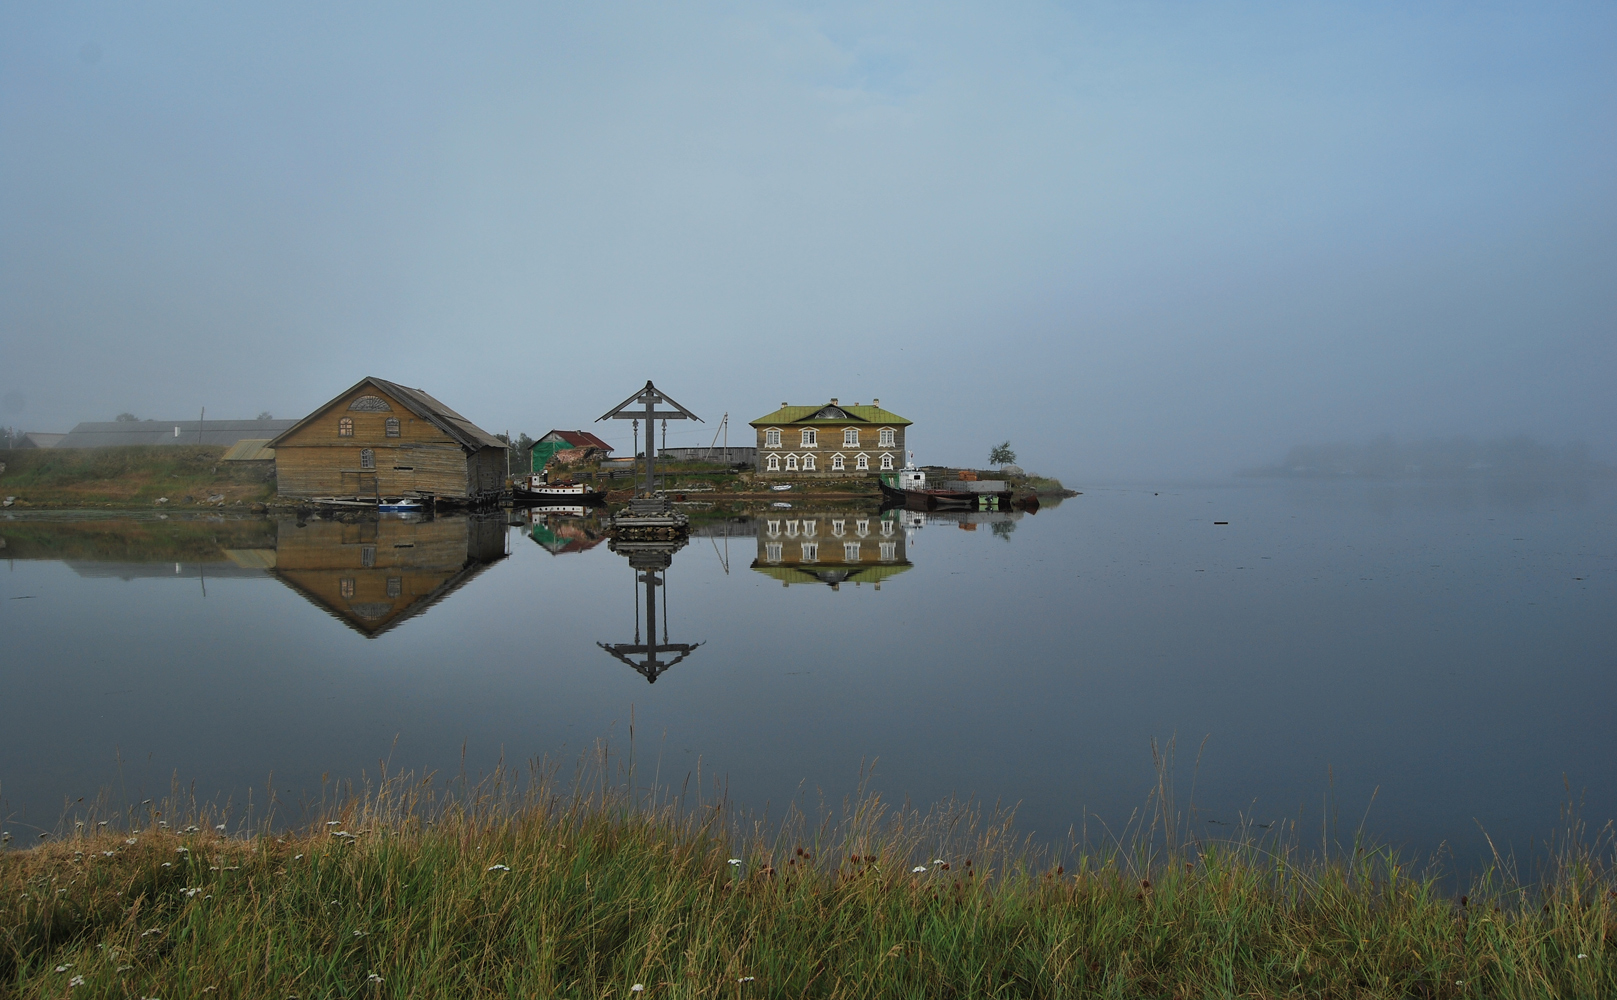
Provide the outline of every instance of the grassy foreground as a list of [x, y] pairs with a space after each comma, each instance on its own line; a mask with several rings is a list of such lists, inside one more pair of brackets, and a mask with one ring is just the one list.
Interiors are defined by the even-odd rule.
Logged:
[[1351, 851], [1341, 860], [1306, 861], [1277, 843], [1175, 845], [1157, 824], [1137, 834], [1131, 847], [1052, 863], [966, 811], [940, 810], [923, 817], [864, 797], [813, 829], [790, 821], [771, 835], [728, 827], [722, 806], [643, 805], [603, 784], [562, 795], [542, 780], [521, 796], [489, 790], [436, 800], [425, 785], [394, 781], [293, 833], [228, 836], [203, 820], [174, 831], [152, 812], [139, 832], [87, 821], [56, 841], [0, 855], [0, 995], [18, 997], [1130, 997], [1602, 997], [1617, 995], [1611, 938], [1617, 930], [1614, 881], [1590, 850], [1567, 847], [1535, 891], [1491, 873], [1458, 899], [1382, 852]]

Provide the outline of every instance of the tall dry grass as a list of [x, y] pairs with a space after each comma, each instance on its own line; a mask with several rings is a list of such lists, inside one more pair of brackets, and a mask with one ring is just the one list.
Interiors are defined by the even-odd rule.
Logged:
[[241, 834], [184, 797], [105, 820], [90, 811], [42, 847], [0, 855], [0, 994], [22, 997], [1235, 997], [1597, 997], [1617, 995], [1610, 939], [1617, 926], [1609, 837], [1591, 838], [1571, 819], [1542, 880], [1530, 885], [1496, 864], [1458, 896], [1389, 851], [1355, 844], [1340, 853], [1305, 852], [1292, 829], [1214, 843], [1189, 839], [1166, 779], [1128, 828], [1102, 846], [1043, 851], [1017, 838], [1007, 822], [955, 804], [925, 812], [891, 807], [866, 789], [811, 822], [797, 813], [774, 825], [750, 821], [686, 788], [635, 791], [632, 772], [615, 771], [603, 755], [564, 782], [544, 768], [449, 786], [402, 776], [328, 796], [288, 830], [271, 815]]

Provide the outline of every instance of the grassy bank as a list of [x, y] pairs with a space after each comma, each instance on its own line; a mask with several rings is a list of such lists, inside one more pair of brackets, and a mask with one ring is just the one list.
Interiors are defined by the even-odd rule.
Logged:
[[0, 451], [0, 461], [6, 468], [0, 475], [0, 495], [16, 497], [17, 507], [150, 507], [166, 496], [166, 506], [175, 508], [202, 505], [247, 505], [269, 501], [274, 495], [274, 482], [267, 469], [220, 462], [225, 448], [199, 445], [137, 446], [85, 449], [35, 449]]
[[435, 801], [423, 785], [397, 782], [313, 820], [301, 832], [228, 837], [198, 813], [187, 829], [174, 811], [144, 816], [139, 832], [99, 826], [93, 816], [62, 839], [0, 856], [0, 994], [19, 997], [1214, 997], [1592, 997], [1617, 995], [1611, 938], [1617, 927], [1611, 871], [1570, 840], [1539, 887], [1530, 890], [1494, 871], [1457, 898], [1384, 852], [1350, 851], [1339, 859], [1308, 859], [1282, 841], [1176, 845], [1153, 826], [1117, 850], [1055, 858], [1020, 846], [1004, 826], [979, 826], [970, 813], [942, 810], [923, 817], [864, 798], [814, 828], [790, 821], [773, 834], [731, 827], [721, 806], [643, 805], [602, 785], [565, 795], [544, 784], [521, 796], [489, 789]]
[[164, 562], [217, 562], [227, 559], [224, 550], [275, 548], [276, 524], [259, 516], [221, 517], [215, 512], [194, 512], [160, 520], [150, 513], [137, 517], [99, 515], [68, 520], [65, 514], [39, 514], [29, 518], [0, 520], [0, 556], [11, 559], [40, 559], [135, 563]]

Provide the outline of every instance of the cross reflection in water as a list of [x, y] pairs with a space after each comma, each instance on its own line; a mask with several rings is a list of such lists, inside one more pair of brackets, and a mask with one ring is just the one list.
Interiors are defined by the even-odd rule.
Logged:
[[[686, 544], [684, 536], [675, 539], [635, 540], [613, 538], [609, 543], [611, 550], [626, 557], [635, 573], [635, 633], [633, 642], [613, 644], [598, 642], [598, 646], [640, 673], [652, 684], [666, 671], [683, 660], [703, 643], [672, 643], [668, 641], [666, 574], [675, 552]], [[657, 590], [664, 587], [662, 643], [657, 642]], [[645, 593], [644, 635], [647, 641], [642, 643], [640, 588], [643, 584]], [[672, 659], [662, 659], [667, 654], [675, 654]]]

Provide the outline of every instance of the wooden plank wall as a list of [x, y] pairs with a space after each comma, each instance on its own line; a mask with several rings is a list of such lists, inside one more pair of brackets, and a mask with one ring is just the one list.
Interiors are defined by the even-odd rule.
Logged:
[[[378, 492], [385, 497], [423, 492], [442, 497], [466, 497], [499, 489], [503, 484], [503, 451], [481, 448], [478, 454], [492, 453], [498, 461], [498, 475], [486, 488], [482, 481], [490, 477], [495, 463], [481, 460], [490, 470], [473, 472], [473, 456], [431, 422], [414, 416], [406, 407], [370, 386], [365, 386], [328, 404], [315, 419], [292, 435], [276, 449], [277, 493], [291, 497], [371, 495]], [[360, 396], [378, 396], [390, 405], [390, 411], [348, 410], [352, 400]], [[360, 452], [367, 447], [375, 452], [375, 470], [362, 470]], [[353, 437], [339, 437], [339, 421], [346, 416], [354, 421]], [[386, 437], [386, 419], [399, 419], [400, 436]]]

